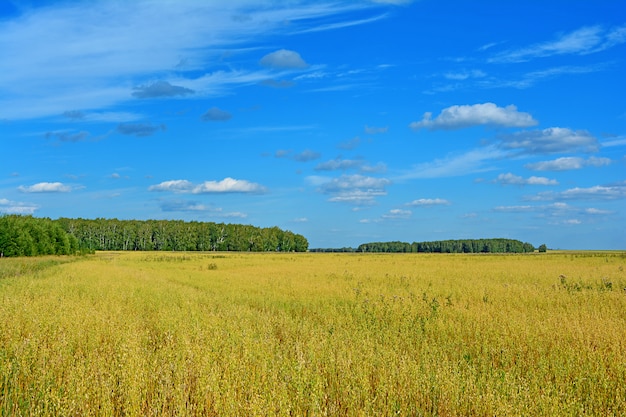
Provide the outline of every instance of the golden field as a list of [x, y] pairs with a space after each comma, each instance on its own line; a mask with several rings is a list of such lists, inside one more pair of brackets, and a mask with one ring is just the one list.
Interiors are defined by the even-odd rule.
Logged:
[[0, 412], [2, 416], [394, 416], [539, 416], [626, 416], [626, 252], [554, 252], [522, 255], [390, 254], [101, 252], [93, 256], [72, 258], [0, 259]]

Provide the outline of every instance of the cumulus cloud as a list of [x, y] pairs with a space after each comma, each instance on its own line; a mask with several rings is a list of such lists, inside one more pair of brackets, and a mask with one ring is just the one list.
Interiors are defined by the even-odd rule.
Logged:
[[449, 205], [450, 203], [448, 200], [439, 198], [420, 198], [406, 204], [407, 206], [418, 207], [425, 207], [443, 205]]
[[558, 181], [544, 177], [540, 177], [532, 176], [528, 178], [524, 178], [520, 176], [515, 175], [511, 173], [507, 173], [505, 174], [500, 174], [494, 182], [499, 183], [503, 185], [558, 185]]
[[386, 187], [391, 184], [390, 180], [383, 178], [378, 178], [356, 174], [354, 175], [344, 175], [340, 177], [331, 179], [330, 180], [317, 177], [309, 177], [309, 181], [316, 182], [320, 184], [318, 191], [324, 194], [330, 195], [329, 201], [346, 203], [354, 205], [371, 205], [375, 203], [375, 197], [387, 195]]
[[578, 207], [562, 202], [556, 202], [554, 203], [539, 205], [529, 205], [497, 206], [491, 210], [496, 213], [507, 213], [514, 214], [519, 213], [523, 214], [534, 213], [537, 218], [547, 220], [548, 223], [553, 224], [577, 225], [578, 224], [593, 222], [600, 218], [614, 214], [614, 212], [609, 210], [604, 210], [591, 207]]
[[357, 160], [343, 159], [337, 158], [325, 162], [319, 163], [315, 168], [316, 171], [329, 171], [342, 170], [357, 169], [363, 165], [363, 160]]
[[206, 121], [226, 121], [232, 119], [232, 114], [226, 111], [220, 109], [216, 107], [213, 107], [201, 116], [201, 120]]
[[266, 67], [280, 69], [301, 69], [306, 68], [309, 66], [302, 58], [299, 53], [290, 50], [282, 49], [265, 55], [260, 61], [260, 64]]
[[575, 170], [590, 166], [593, 167], [599, 167], [609, 165], [612, 163], [611, 159], [602, 157], [591, 157], [587, 159], [579, 157], [562, 157], [554, 160], [546, 161], [538, 161], [540, 162], [526, 164], [524, 168], [537, 171], [558, 171]]
[[192, 182], [185, 180], [171, 180], [169, 181], [164, 181], [159, 184], [151, 186], [147, 189], [150, 191], [166, 191], [178, 193], [183, 193], [190, 192], [194, 186]]
[[18, 187], [18, 190], [24, 193], [66, 193], [72, 191], [72, 187], [64, 184], [60, 182], [42, 182], [29, 186], [22, 186]]
[[384, 214], [380, 217], [387, 220], [392, 219], [390, 220], [401, 219], [407, 219], [411, 217], [412, 213], [410, 210], [395, 209], [391, 209], [388, 213]]
[[40, 207], [35, 204], [29, 203], [12, 201], [7, 199], [1, 198], [0, 201], [0, 213], [8, 214], [31, 215]]
[[193, 188], [193, 193], [197, 194], [202, 193], [261, 193], [266, 191], [264, 187], [259, 184], [247, 181], [248, 180], [239, 180], [228, 177], [220, 181], [206, 181]]
[[598, 185], [590, 187], [574, 187], [561, 192], [547, 192], [539, 193], [534, 196], [527, 197], [528, 200], [536, 201], [547, 200], [609, 200], [626, 199], [626, 181], [620, 183], [608, 185]]
[[504, 107], [500, 107], [493, 103], [488, 103], [469, 105], [456, 105], [443, 109], [439, 115], [433, 119], [431, 112], [425, 113], [421, 121], [413, 122], [409, 125], [411, 129], [416, 130], [427, 128], [431, 130], [451, 130], [464, 128], [481, 125], [509, 127], [531, 127], [539, 123], [528, 113], [518, 111], [516, 106], [512, 105]]
[[215, 193], [262, 193], [266, 191], [266, 188], [259, 184], [243, 180], [239, 180], [228, 177], [220, 181], [206, 181], [202, 183], [196, 184], [186, 180], [177, 180], [165, 181], [149, 187], [148, 190], [162, 192], [164, 191], [176, 193], [202, 194]]
[[176, 86], [164, 81], [156, 81], [155, 83], [135, 87], [132, 96], [141, 99], [151, 98], [172, 97], [189, 95], [194, 93], [193, 90], [180, 86]]
[[613, 28], [607, 29], [600, 25], [584, 27], [567, 33], [560, 34], [553, 40], [536, 44], [520, 49], [504, 51], [490, 59], [491, 62], [503, 63], [514, 62], [522, 62], [537, 58], [546, 57], [556, 55], [585, 55], [602, 51], [612, 47], [626, 42], [626, 25]]
[[578, 151], [590, 152], [597, 151], [598, 147], [598, 142], [596, 138], [587, 131], [583, 130], [574, 131], [568, 128], [553, 127], [541, 130], [527, 131], [519, 132], [501, 137], [501, 146], [506, 149], [518, 150], [524, 153], [537, 154], [543, 154], [573, 152]]
[[154, 134], [160, 130], [166, 130], [166, 126], [162, 124], [160, 125], [155, 125], [148, 123], [122, 123], [117, 126], [116, 131], [121, 134], [125, 135], [129, 135], [139, 137], [145, 137], [150, 136]]

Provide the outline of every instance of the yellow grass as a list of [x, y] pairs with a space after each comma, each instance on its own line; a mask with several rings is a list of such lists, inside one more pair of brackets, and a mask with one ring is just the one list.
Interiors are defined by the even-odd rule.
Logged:
[[[122, 416], [202, 415], [239, 416], [297, 415], [326, 416], [479, 416], [626, 415], [626, 256], [623, 252], [530, 254], [524, 255], [174, 253], [102, 253], [44, 269], [28, 268], [0, 278], [0, 411], [3, 416]], [[0, 272], [11, 263], [24, 261], [0, 259]]]

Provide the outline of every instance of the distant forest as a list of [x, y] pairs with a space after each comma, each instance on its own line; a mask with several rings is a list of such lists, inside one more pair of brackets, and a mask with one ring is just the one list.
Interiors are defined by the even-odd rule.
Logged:
[[[397, 241], [383, 242], [377, 242], [361, 244], [358, 248], [347, 247], [337, 248], [317, 248], [308, 250], [311, 252], [329, 252], [338, 253], [359, 252], [382, 253], [518, 253], [533, 252], [535, 249], [533, 245], [529, 243], [524, 243], [518, 240], [498, 238], [491, 239], [480, 239], [448, 240], [425, 242], [417, 242], [409, 243]], [[544, 243], [537, 249], [541, 252], [545, 252], [547, 249]]]
[[[532, 244], [522, 242], [518, 240], [498, 238], [491, 239], [479, 239], [447, 240], [424, 242], [417, 242], [409, 243], [396, 241], [388, 242], [377, 242], [361, 244], [357, 249], [358, 252], [373, 252], [414, 253], [517, 253], [534, 252], [535, 248]], [[546, 245], [543, 245], [539, 248], [543, 249]]]
[[16, 215], [0, 215], [0, 256], [30, 256], [55, 254], [60, 255], [90, 252], [101, 250], [180, 251], [264, 251], [303, 252], [308, 250], [308, 241], [304, 236], [283, 230], [277, 227], [263, 228], [247, 225], [201, 222], [190, 222], [175, 220], [156, 220], [80, 219], [61, 218], [57, 220]]

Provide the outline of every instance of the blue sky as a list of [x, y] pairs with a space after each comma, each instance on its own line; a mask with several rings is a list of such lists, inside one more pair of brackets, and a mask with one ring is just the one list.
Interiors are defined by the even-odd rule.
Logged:
[[0, 11], [0, 212], [59, 218], [177, 219], [276, 226], [306, 235], [311, 247], [357, 246], [364, 242], [506, 237], [566, 249], [625, 249], [626, 243], [626, 13], [622, 0], [434, 1], [137, 1], [3, 1]]

